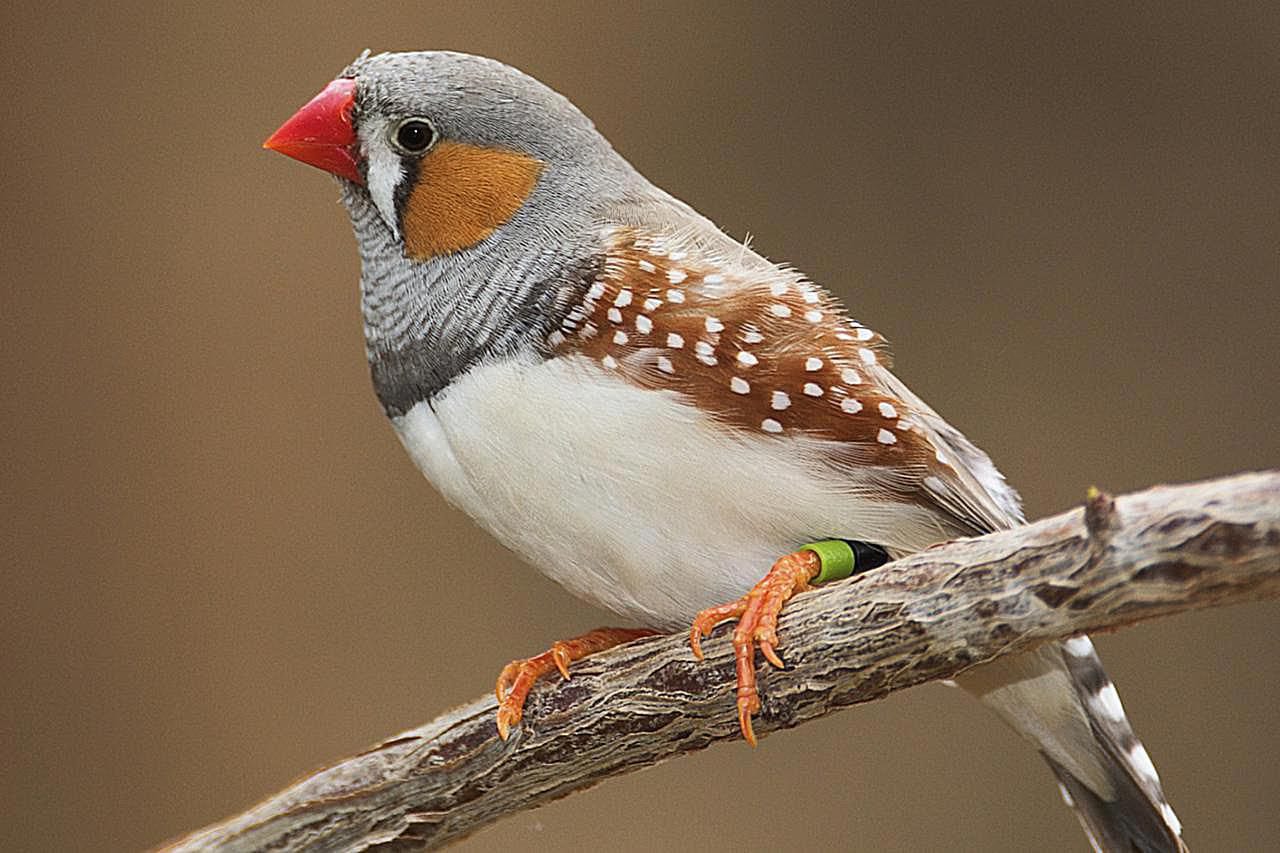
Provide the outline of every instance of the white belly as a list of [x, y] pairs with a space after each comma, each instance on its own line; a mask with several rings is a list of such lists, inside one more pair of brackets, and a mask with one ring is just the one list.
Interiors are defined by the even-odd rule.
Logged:
[[577, 595], [651, 627], [684, 627], [697, 611], [741, 595], [768, 570], [773, 560], [809, 540], [826, 537], [858, 538], [883, 543], [941, 539], [936, 519], [927, 511], [869, 496], [866, 484], [821, 462], [823, 442], [796, 437], [731, 433], [670, 393], [638, 389], [583, 358], [562, 358], [539, 362], [505, 362], [481, 366], [456, 380], [432, 406], [422, 402], [393, 422], [412, 459], [440, 492], [521, 557]]

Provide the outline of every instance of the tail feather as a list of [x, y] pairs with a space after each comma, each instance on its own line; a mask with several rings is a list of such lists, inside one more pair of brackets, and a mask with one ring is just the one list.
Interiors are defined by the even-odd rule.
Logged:
[[1074, 809], [1095, 850], [1149, 853], [1181, 853], [1188, 849], [1180, 838], [1181, 826], [1164, 795], [1158, 776], [1147, 752], [1128, 723], [1114, 686], [1107, 676], [1088, 638], [1081, 635], [1062, 644], [1046, 644], [1035, 651], [995, 661], [967, 673], [956, 681], [978, 697], [1039, 750], [1059, 780], [1065, 801]]
[[[1074, 810], [1095, 851], [1157, 853], [1186, 851], [1187, 847], [1174, 830], [1152, 811], [1149, 801], [1130, 783], [1120, 777], [1116, 777], [1116, 800], [1105, 800], [1046, 756], [1046, 761], [1058, 778], [1064, 801]], [[1170, 808], [1169, 816], [1176, 820]]]
[[1181, 824], [1166, 798], [1156, 769], [1145, 748], [1130, 726], [1115, 687], [1107, 675], [1088, 636], [1080, 635], [1061, 644], [1062, 656], [1080, 700], [1087, 711], [1096, 742], [1106, 755], [1115, 796], [1113, 800], [1101, 800], [1078, 781], [1073, 787], [1054, 763], [1049, 761], [1064, 787], [1071, 795], [1082, 823], [1097, 844], [1113, 826], [1124, 830], [1121, 840], [1129, 844], [1118, 849], [1157, 850], [1187, 850], [1180, 837]]
[[[1129, 725], [1118, 696], [1087, 637], [1080, 636], [1062, 643], [1047, 644], [1030, 652], [1001, 658], [965, 673], [955, 681], [983, 701], [1041, 752], [1057, 775], [1067, 801], [1074, 808], [1095, 849], [1106, 851], [1184, 851], [1179, 822], [1166, 800], [1152, 762]], [[954, 429], [886, 369], [876, 376], [908, 406], [953, 476], [924, 477], [920, 494], [936, 508], [948, 531], [956, 535], [980, 534], [1016, 526], [1024, 520], [1018, 498], [985, 453]]]

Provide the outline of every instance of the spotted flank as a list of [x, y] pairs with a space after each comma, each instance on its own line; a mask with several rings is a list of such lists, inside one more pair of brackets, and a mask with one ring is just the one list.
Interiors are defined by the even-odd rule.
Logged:
[[935, 457], [933, 448], [907, 415], [908, 406], [874, 381], [869, 371], [887, 363], [882, 338], [849, 318], [827, 293], [791, 272], [777, 269], [767, 276], [734, 271], [730, 262], [670, 248], [667, 239], [616, 231], [598, 277], [586, 289], [582, 304], [568, 311], [560, 327], [551, 331], [545, 343], [555, 352], [585, 355], [641, 386], [678, 391], [731, 427], [777, 436], [802, 435], [860, 444], [872, 452], [903, 461]]

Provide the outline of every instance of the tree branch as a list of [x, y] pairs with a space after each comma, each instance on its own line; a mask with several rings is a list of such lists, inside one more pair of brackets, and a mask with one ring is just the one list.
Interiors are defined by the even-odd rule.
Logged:
[[[1177, 612], [1280, 596], [1280, 470], [1174, 487], [1159, 487], [1115, 500], [1093, 492], [1085, 507], [1013, 530], [946, 544], [797, 598], [787, 605], [781, 624], [787, 670], [761, 667], [762, 710], [755, 728], [760, 733], [791, 726], [926, 681], [951, 677], [973, 665], [1081, 632], [1107, 630]], [[248, 811], [181, 839], [167, 850], [362, 849], [380, 844], [394, 850], [434, 848], [456, 840], [504, 816], [537, 806], [623, 773], [739, 736], [735, 715], [733, 656], [723, 628], [706, 644], [707, 661], [695, 662], [681, 634], [639, 641], [576, 664], [572, 681], [545, 681], [530, 696], [523, 724], [506, 744], [496, 737], [494, 698], [482, 698], [304, 779]]]

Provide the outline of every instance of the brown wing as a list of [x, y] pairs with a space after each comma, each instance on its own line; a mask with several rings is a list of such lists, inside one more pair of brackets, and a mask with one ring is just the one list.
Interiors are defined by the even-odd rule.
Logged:
[[678, 392], [728, 428], [768, 437], [804, 436], [829, 441], [831, 465], [880, 471], [881, 486], [900, 500], [927, 500], [957, 534], [978, 533], [1012, 524], [1018, 517], [1017, 500], [986, 457], [891, 374], [883, 338], [850, 318], [829, 294], [791, 271], [759, 263], [749, 265], [687, 247], [677, 238], [618, 230], [599, 277], [548, 342], [561, 353], [580, 353], [641, 387]]

